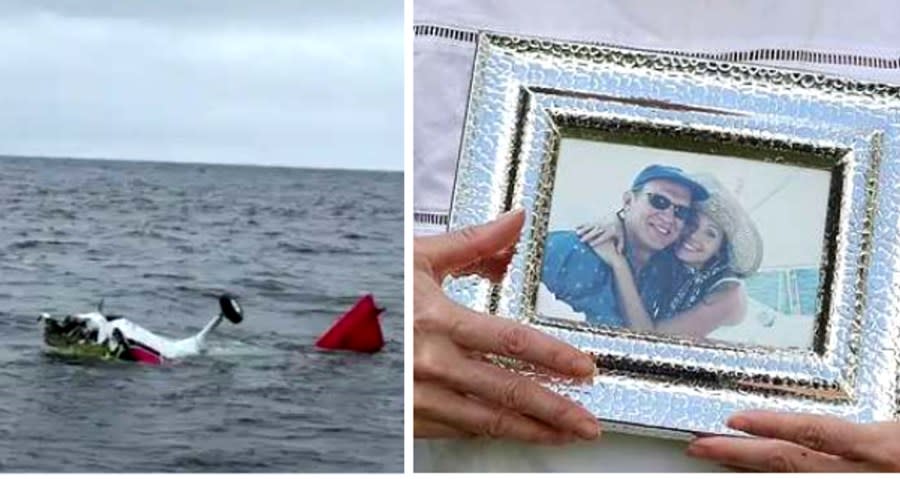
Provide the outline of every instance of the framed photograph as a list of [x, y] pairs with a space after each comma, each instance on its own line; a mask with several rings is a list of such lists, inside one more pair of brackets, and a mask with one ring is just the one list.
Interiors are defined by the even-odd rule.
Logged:
[[[688, 337], [764, 346], [811, 349], [824, 245], [830, 178], [829, 171], [718, 155], [563, 137], [560, 143], [535, 311], [540, 316], [580, 325], [663, 332]], [[629, 317], [626, 305], [629, 286], [636, 306], [656, 309], [635, 313], [648, 319]], [[708, 198], [692, 206], [691, 189], [695, 184], [707, 191]], [[607, 235], [586, 228], [611, 229]]]
[[507, 274], [499, 285], [473, 277], [450, 279], [445, 288], [454, 299], [472, 308], [527, 323], [595, 355], [600, 372], [588, 385], [551, 377], [505, 358], [495, 358], [588, 406], [610, 429], [686, 438], [697, 432], [730, 434], [724, 420], [737, 410], [760, 409], [829, 414], [860, 422], [894, 419], [898, 408], [900, 293], [895, 278], [900, 270], [899, 217], [900, 190], [891, 187], [900, 177], [900, 88], [814, 74], [608, 47], [485, 34], [480, 35], [450, 219], [450, 229], [483, 223], [510, 209], [525, 208], [526, 222]]

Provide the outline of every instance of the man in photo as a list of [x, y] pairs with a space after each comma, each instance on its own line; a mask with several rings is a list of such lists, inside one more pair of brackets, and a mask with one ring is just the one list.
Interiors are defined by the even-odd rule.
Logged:
[[622, 246], [624, 234], [616, 223], [601, 227], [579, 227], [577, 231], [581, 240], [589, 244], [603, 261], [612, 269], [620, 309], [629, 329], [704, 338], [724, 325], [736, 325], [742, 321], [747, 313], [747, 296], [743, 280], [755, 273], [760, 266], [763, 255], [763, 243], [754, 223], [738, 200], [713, 175], [699, 174], [692, 177], [710, 194], [706, 200], [695, 202], [689, 225], [683, 230], [682, 237], [668, 249], [674, 254], [674, 262], [661, 263], [666, 267], [653, 269], [645, 275], [651, 287], [656, 286], [648, 296], [655, 302], [645, 304]]
[[[709, 195], [706, 188], [675, 166], [651, 165], [642, 170], [635, 178], [630, 189], [623, 194], [623, 206], [617, 213], [623, 232], [623, 253], [635, 280], [643, 304], [651, 313], [658, 308], [661, 300], [669, 295], [672, 267], [677, 260], [669, 247], [679, 240], [692, 219], [694, 202], [706, 200]], [[573, 230], [552, 231], [546, 240], [542, 270], [542, 282], [554, 296], [585, 316], [589, 324], [623, 328], [628, 326], [617, 293], [613, 268]]]

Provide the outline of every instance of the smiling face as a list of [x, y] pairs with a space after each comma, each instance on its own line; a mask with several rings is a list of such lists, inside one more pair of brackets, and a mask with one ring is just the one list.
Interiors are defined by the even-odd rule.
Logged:
[[695, 268], [701, 268], [720, 251], [725, 238], [724, 233], [718, 224], [713, 221], [705, 214], [699, 214], [697, 218], [697, 228], [693, 233], [686, 237], [676, 250], [676, 255], [678, 259], [686, 264]]
[[639, 190], [626, 192], [624, 197], [625, 207], [624, 221], [626, 230], [634, 247], [650, 252], [660, 251], [671, 245], [678, 239], [685, 227], [685, 219], [679, 218], [676, 209], [689, 212], [692, 200], [691, 191], [684, 185], [667, 180], [651, 180], [642, 186]]

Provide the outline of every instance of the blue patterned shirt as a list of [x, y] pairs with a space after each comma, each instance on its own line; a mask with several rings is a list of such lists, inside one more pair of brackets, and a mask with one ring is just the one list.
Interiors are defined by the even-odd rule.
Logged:
[[[554, 231], [548, 235], [545, 247], [541, 280], [557, 299], [566, 303], [576, 311], [584, 314], [591, 325], [625, 328], [627, 324], [619, 307], [614, 275], [611, 267], [587, 244], [581, 241], [575, 231]], [[654, 318], [660, 301], [668, 292], [670, 276], [675, 259], [671, 249], [656, 253], [636, 276], [638, 289], [647, 310]], [[626, 246], [626, 256], [631, 266], [630, 253]]]

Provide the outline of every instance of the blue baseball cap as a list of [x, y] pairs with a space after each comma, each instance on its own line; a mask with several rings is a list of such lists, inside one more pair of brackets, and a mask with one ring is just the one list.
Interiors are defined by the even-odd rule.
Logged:
[[692, 201], [705, 201], [709, 196], [707, 189], [684, 173], [684, 171], [677, 167], [658, 165], [650, 165], [642, 170], [635, 178], [632, 185], [632, 189], [638, 189], [648, 182], [654, 180], [668, 180], [682, 185], [686, 187], [691, 191], [692, 197]]

